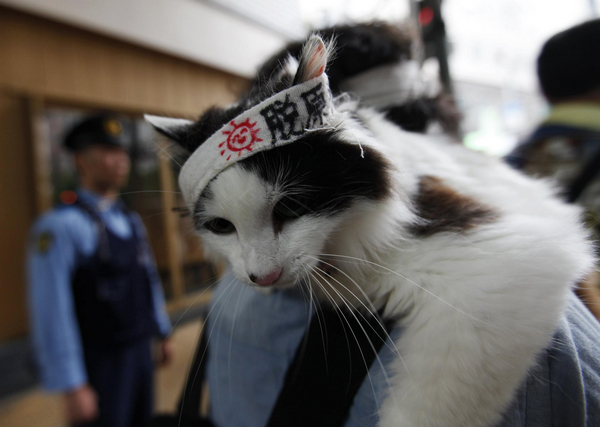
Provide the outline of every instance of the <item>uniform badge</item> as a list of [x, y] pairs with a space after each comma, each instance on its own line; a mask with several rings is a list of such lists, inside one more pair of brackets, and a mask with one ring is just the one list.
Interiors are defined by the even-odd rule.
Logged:
[[120, 122], [114, 119], [107, 119], [109, 120], [105, 120], [103, 125], [104, 129], [109, 135], [114, 136], [118, 136], [122, 134], [123, 130], [122, 126]]
[[38, 252], [42, 253], [43, 254], [47, 253], [52, 245], [54, 238], [53, 234], [47, 231], [42, 233], [38, 236], [36, 244]]

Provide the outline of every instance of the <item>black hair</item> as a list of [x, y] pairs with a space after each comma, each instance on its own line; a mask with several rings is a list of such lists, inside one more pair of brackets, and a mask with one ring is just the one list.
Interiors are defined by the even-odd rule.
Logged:
[[556, 102], [583, 95], [600, 87], [600, 30], [600, 19], [595, 19], [576, 26], [555, 35], [545, 43], [537, 60], [537, 71], [542, 92], [550, 102]]

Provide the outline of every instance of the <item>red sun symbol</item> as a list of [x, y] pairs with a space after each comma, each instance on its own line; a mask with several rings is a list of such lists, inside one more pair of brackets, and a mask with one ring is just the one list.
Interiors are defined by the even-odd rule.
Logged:
[[[227, 140], [219, 144], [219, 148], [223, 148], [220, 153], [223, 157], [227, 150], [223, 147], [225, 143], [228, 150], [232, 152], [237, 152], [239, 158], [244, 150], [252, 151], [253, 143], [264, 141], [256, 136], [260, 129], [258, 128], [254, 129], [256, 122], [251, 124], [249, 117], [245, 120], [237, 125], [233, 119], [230, 124], [233, 128], [232, 130], [222, 131], [223, 134], [228, 135]], [[232, 155], [230, 152], [226, 160], [229, 161]]]

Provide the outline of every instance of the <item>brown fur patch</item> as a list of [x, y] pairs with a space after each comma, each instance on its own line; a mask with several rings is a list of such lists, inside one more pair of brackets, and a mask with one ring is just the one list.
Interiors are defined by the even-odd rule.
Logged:
[[413, 226], [411, 231], [418, 236], [428, 236], [441, 232], [463, 232], [479, 225], [492, 222], [497, 216], [493, 210], [445, 185], [441, 179], [433, 176], [422, 176], [419, 183], [419, 190], [413, 201], [417, 213], [424, 223]]

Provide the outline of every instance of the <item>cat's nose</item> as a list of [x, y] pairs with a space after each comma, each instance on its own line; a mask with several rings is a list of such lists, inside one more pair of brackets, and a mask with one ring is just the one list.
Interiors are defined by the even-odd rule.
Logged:
[[281, 266], [276, 269], [267, 275], [260, 277], [255, 276], [257, 275], [250, 274], [249, 276], [251, 281], [261, 286], [270, 286], [280, 277], [282, 270]]

